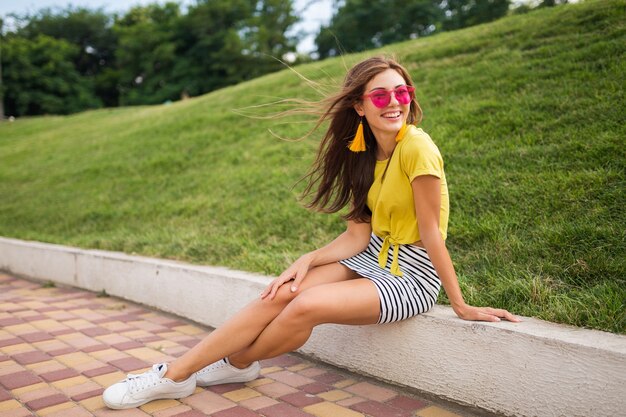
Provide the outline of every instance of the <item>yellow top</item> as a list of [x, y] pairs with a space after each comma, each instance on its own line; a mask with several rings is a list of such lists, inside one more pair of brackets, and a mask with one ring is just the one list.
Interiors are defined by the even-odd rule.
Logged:
[[437, 147], [428, 134], [421, 129], [409, 124], [405, 131], [401, 130], [397, 138], [398, 142], [390, 160], [378, 161], [375, 168], [374, 180], [368, 192], [367, 204], [372, 213], [371, 224], [373, 232], [384, 240], [379, 256], [379, 265], [384, 269], [387, 263], [389, 246], [393, 245], [393, 255], [391, 271], [394, 275], [403, 276], [398, 264], [398, 252], [400, 244], [411, 244], [420, 240], [411, 182], [417, 177], [423, 175], [432, 175], [441, 179], [441, 203], [439, 225], [439, 229], [444, 240], [446, 239], [449, 213], [449, 201], [447, 183], [445, 177], [443, 160]]

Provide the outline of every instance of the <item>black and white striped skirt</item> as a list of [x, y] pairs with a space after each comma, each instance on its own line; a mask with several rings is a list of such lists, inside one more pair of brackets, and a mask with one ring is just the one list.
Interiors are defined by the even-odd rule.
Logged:
[[398, 259], [403, 276], [395, 276], [389, 271], [393, 257], [393, 247], [389, 247], [388, 261], [384, 270], [379, 266], [378, 255], [384, 240], [373, 233], [368, 247], [362, 252], [352, 257], [339, 262], [363, 277], [372, 280], [378, 291], [380, 299], [380, 315], [378, 323], [386, 323], [403, 320], [427, 311], [435, 304], [441, 285], [440, 280], [425, 249], [412, 245], [400, 245]]

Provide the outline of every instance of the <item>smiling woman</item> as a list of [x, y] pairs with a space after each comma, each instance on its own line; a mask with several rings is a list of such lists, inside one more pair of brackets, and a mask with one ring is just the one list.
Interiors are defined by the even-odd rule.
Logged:
[[[260, 370], [259, 360], [274, 357], [301, 347], [308, 339], [314, 327], [324, 323], [359, 325], [393, 322], [410, 318], [426, 311], [434, 305], [442, 284], [455, 312], [462, 319], [492, 321], [520, 321], [506, 310], [469, 306], [464, 301], [453, 266], [445, 245], [448, 214], [447, 188], [441, 155], [430, 137], [415, 125], [420, 120], [421, 111], [412, 92], [413, 84], [407, 71], [394, 60], [384, 57], [374, 57], [360, 62], [349, 71], [339, 92], [325, 100], [326, 108], [318, 122], [330, 121], [309, 177], [308, 194], [316, 187], [310, 206], [323, 211], [336, 212], [349, 204], [346, 231], [325, 246], [301, 256], [265, 289], [259, 299], [255, 300], [185, 354], [170, 364], [157, 364], [149, 371], [126, 379], [107, 388], [103, 394], [104, 404], [115, 409], [136, 407], [156, 399], [179, 398], [191, 395], [197, 386], [250, 381], [258, 377]], [[364, 142], [356, 152], [348, 146], [356, 141]]]

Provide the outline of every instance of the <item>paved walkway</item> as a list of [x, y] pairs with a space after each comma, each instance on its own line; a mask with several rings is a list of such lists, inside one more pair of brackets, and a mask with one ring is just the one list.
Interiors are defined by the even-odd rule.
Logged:
[[75, 289], [27, 281], [0, 273], [0, 417], [44, 416], [49, 417], [143, 417], [147, 416], [164, 417], [313, 417], [451, 417], [476, 415], [423, 399], [395, 387], [320, 364], [290, 354], [262, 362], [262, 375], [257, 380], [244, 384], [231, 384], [197, 389], [193, 395], [184, 399], [155, 401], [136, 409], [114, 411], [105, 407], [100, 396], [104, 388], [122, 379], [130, 372], [137, 373], [154, 363], [171, 361], [199, 341], [209, 332], [199, 325], [119, 299]]

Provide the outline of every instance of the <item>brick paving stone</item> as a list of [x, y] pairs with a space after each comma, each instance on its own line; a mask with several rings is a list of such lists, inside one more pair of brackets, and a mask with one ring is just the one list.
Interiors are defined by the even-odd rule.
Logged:
[[29, 391], [23, 391], [15, 394], [15, 396], [20, 402], [25, 403], [32, 401], [37, 400], [41, 398], [52, 396], [58, 394], [60, 394], [59, 391], [54, 388], [47, 385], [43, 385]]
[[139, 359], [130, 357], [132, 358], [127, 358], [110, 361], [108, 361], [109, 364], [125, 372], [135, 371], [139, 369], [147, 368], [152, 365]]
[[147, 417], [148, 414], [137, 408], [122, 410], [113, 410], [106, 408], [102, 408], [104, 409], [95, 410], [93, 414], [97, 417]]
[[79, 406], [76, 406], [71, 408], [60, 410], [46, 415], [46, 417], [94, 417], [91, 413], [84, 409]]
[[2, 388], [0, 388], [0, 402], [13, 398], [11, 394], [9, 392]]
[[11, 390], [22, 387], [28, 386], [36, 383], [41, 382], [41, 378], [37, 377], [32, 373], [27, 371], [18, 372], [6, 375], [0, 376], [0, 384], [6, 389]]
[[1, 409], [0, 412], [2, 417], [26, 417], [35, 416], [30, 411], [25, 408], [15, 408], [15, 409], [3, 411]]
[[11, 337], [13, 338], [2, 340], [0, 340], [0, 348], [7, 346], [10, 346], [18, 344], [23, 343], [23, 340], [19, 338], [15, 337]]
[[345, 377], [336, 373], [332, 372], [326, 372], [326, 373], [319, 375], [313, 377], [313, 379], [319, 382], [327, 384], [333, 384], [335, 383], [346, 379]]
[[311, 394], [317, 394], [334, 390], [335, 388], [332, 386], [318, 382], [314, 383], [299, 387], [299, 389]]
[[75, 370], [68, 368], [42, 374], [39, 376], [47, 382], [52, 382], [73, 377], [79, 375]]
[[190, 411], [183, 412], [179, 414], [174, 415], [173, 417], [206, 417], [206, 414], [200, 412], [196, 410], [188, 410]]
[[223, 397], [227, 398], [232, 401], [238, 403], [244, 400], [260, 396], [262, 395], [260, 393], [250, 388], [244, 388], [232, 391], [222, 394]]
[[53, 330], [49, 330], [48, 332], [55, 337], [64, 335], [72, 333], [74, 333], [74, 330], [70, 328], [61, 328], [63, 329]]
[[76, 349], [68, 346], [69, 347], [63, 348], [59, 348], [61, 349], [54, 350], [47, 352], [49, 355], [54, 357], [57, 356], [64, 355], [69, 353], [76, 352]]
[[48, 355], [39, 351], [30, 351], [32, 352], [21, 353], [13, 355], [12, 356], [15, 361], [23, 365], [28, 364], [36, 363], [46, 361], [53, 359]]
[[363, 402], [360, 402], [350, 407], [352, 409], [363, 413], [369, 416], [376, 417], [410, 417], [412, 413], [392, 407], [386, 404], [374, 401], [367, 401]]
[[251, 398], [250, 399], [239, 402], [240, 405], [253, 410], [257, 410], [268, 407], [274, 405], [279, 404], [279, 401], [273, 399], [266, 396], [261, 396], [257, 397]]
[[303, 410], [317, 417], [365, 417], [364, 414], [349, 409], [330, 402], [324, 402], [305, 407]]
[[238, 406], [230, 409], [225, 410], [212, 414], [212, 417], [262, 417], [261, 415], [255, 412], [245, 408]]
[[315, 382], [315, 380], [299, 375], [296, 373], [288, 371], [283, 371], [281, 372], [272, 373], [271, 378], [279, 382], [284, 383], [293, 387], [298, 387], [309, 384]]
[[276, 382], [256, 387], [256, 390], [270, 397], [277, 398], [290, 394], [298, 392], [295, 388], [289, 386], [278, 382]]
[[69, 386], [59, 388], [69, 397], [75, 400], [74, 398], [75, 396], [94, 391], [103, 388], [92, 380], [86, 380], [80, 383]]
[[188, 339], [190, 340], [185, 340], [178, 342], [182, 345], [188, 348], [191, 348], [195, 346], [199, 341], [199, 339]]
[[353, 396], [353, 395], [344, 391], [340, 390], [334, 390], [330, 391], [318, 394], [318, 397], [322, 398], [325, 400], [335, 402], [349, 398]]
[[38, 375], [40, 375], [51, 372], [61, 370], [67, 368], [62, 364], [54, 360], [37, 363], [30, 365], [26, 366], [33, 372]]
[[113, 372], [114, 372], [118, 369], [114, 367], [109, 365], [104, 366], [88, 370], [82, 372], [83, 375], [90, 378], [101, 375], [107, 374]]
[[372, 384], [368, 382], [362, 382], [348, 387], [345, 390], [354, 394], [356, 394], [362, 397], [376, 401], [387, 401], [398, 395], [394, 391]]
[[68, 401], [68, 399], [65, 395], [59, 394], [54, 395], [26, 402], [26, 406], [35, 411], [48, 407], [64, 403]]
[[278, 357], [261, 361], [261, 366], [264, 367], [276, 366], [281, 367], [287, 367], [294, 366], [299, 364], [303, 361], [294, 356], [288, 355], [283, 355]]
[[42, 314], [34, 314], [28, 316], [22, 317], [22, 319], [29, 322], [36, 321], [44, 320], [48, 318], [48, 317]]
[[78, 402], [83, 400], [97, 396], [99, 396], [103, 393], [104, 389], [105, 388], [97, 388], [97, 389], [79, 394], [72, 396], [71, 399]]
[[73, 408], [76, 404], [69, 402], [59, 404], [55, 405], [38, 410], [37, 410], [36, 414], [39, 416], [43, 417], [47, 417], [48, 415], [60, 412], [62, 410], [64, 411], [68, 409]]
[[422, 417], [462, 417], [459, 415], [451, 412], [436, 406], [431, 406], [417, 412], [415, 416]]
[[193, 408], [205, 413], [210, 414], [236, 406], [235, 403], [220, 396], [219, 395], [209, 391], [201, 391], [203, 392], [196, 393], [188, 397], [181, 399], [181, 402], [190, 406]]
[[6, 363], [0, 367], [0, 376], [11, 374], [24, 371], [24, 367], [18, 363], [14, 363], [16, 362], [12, 360], [8, 363]]
[[99, 384], [100, 386], [107, 387], [122, 380], [126, 378], [126, 374], [118, 371], [111, 373], [97, 376], [90, 378], [95, 382]]
[[88, 346], [81, 349], [81, 351], [86, 352], [84, 353], [89, 353], [97, 351], [104, 350], [108, 348], [108, 346], [104, 344], [93, 344], [95, 345]]
[[171, 417], [179, 415], [187, 411], [192, 411], [192, 410], [189, 406], [182, 404], [180, 405], [163, 410], [157, 411], [152, 414], [153, 417]]
[[145, 346], [143, 344], [133, 340], [129, 340], [122, 343], [112, 344], [111, 343], [111, 347], [112, 347], [119, 350], [126, 350], [138, 348]]
[[10, 317], [6, 318], [0, 319], [0, 327], [4, 327], [13, 325], [18, 324], [24, 323], [24, 320], [21, 319], [16, 317]]
[[84, 329], [81, 330], [82, 333], [88, 336], [93, 337], [111, 333], [109, 332], [111, 331], [107, 329], [102, 327], [96, 326], [97, 327], [92, 327]]
[[313, 368], [308, 368], [298, 372], [300, 375], [311, 378], [321, 375], [326, 373], [327, 371], [323, 369], [315, 367], [311, 367]]
[[350, 407], [361, 402], [367, 401], [367, 400], [360, 397], [351, 397], [346, 399], [335, 402], [339, 405], [346, 407]]
[[[258, 410], [257, 410], [262, 416], [269, 417], [313, 417], [313, 415], [299, 409], [291, 405], [282, 403]], [[330, 417], [339, 417], [337, 416], [327, 416]]]
[[245, 388], [246, 386], [245, 384], [241, 383], [232, 383], [230, 384], [225, 384], [215, 385], [207, 387], [207, 389], [220, 395], [229, 392]]
[[403, 410], [410, 411], [415, 411], [425, 407], [429, 404], [424, 401], [421, 401], [416, 399], [401, 395], [400, 395], [386, 402], [386, 403], [392, 406]]
[[171, 399], [160, 400], [152, 401], [148, 403], [141, 406], [140, 409], [145, 412], [151, 415], [158, 411], [163, 410], [177, 406], [182, 404], [179, 401]]
[[314, 395], [301, 392], [297, 392], [295, 393], [286, 395], [279, 398], [280, 400], [301, 408], [302, 407], [314, 404], [323, 401], [322, 399]]

